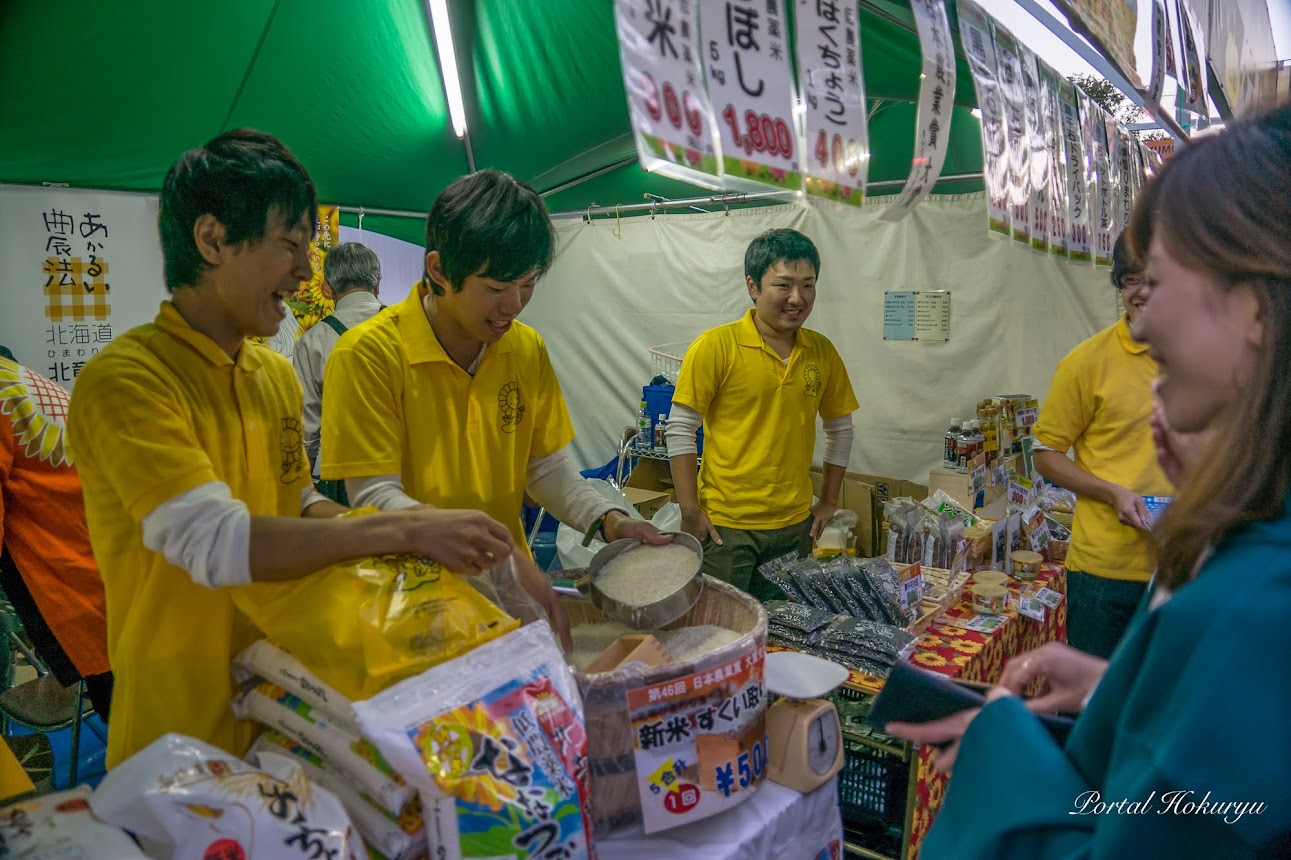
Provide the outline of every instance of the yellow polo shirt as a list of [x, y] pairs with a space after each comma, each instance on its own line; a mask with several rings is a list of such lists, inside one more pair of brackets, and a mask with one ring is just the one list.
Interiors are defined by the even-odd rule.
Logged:
[[[1144, 495], [1172, 496], [1174, 491], [1157, 460], [1149, 422], [1152, 407], [1151, 384], [1158, 374], [1157, 364], [1148, 354], [1148, 345], [1134, 340], [1125, 318], [1081, 343], [1059, 363], [1033, 432], [1040, 443], [1063, 454], [1074, 447], [1076, 464], [1091, 474]], [[1116, 580], [1149, 581], [1156, 566], [1156, 548], [1150, 534], [1121, 524], [1112, 505], [1082, 496], [1076, 503], [1071, 543], [1066, 562], [1069, 568]]]
[[809, 474], [815, 442], [817, 414], [826, 421], [848, 415], [859, 408], [845, 366], [831, 342], [820, 333], [800, 328], [787, 364], [761, 339], [750, 309], [742, 319], [704, 332], [688, 349], [679, 373], [673, 401], [704, 415], [704, 453], [699, 479], [699, 503], [715, 525], [750, 530], [778, 529], [801, 522], [811, 513], [812, 486]]
[[455, 363], [438, 341], [422, 307], [423, 288], [381, 314], [347, 332], [334, 348], [325, 369], [322, 427], [322, 476], [329, 480], [398, 474], [409, 497], [435, 506], [481, 510], [508, 526], [519, 545], [525, 545], [520, 517], [529, 459], [555, 453], [571, 443], [574, 433], [563, 396], [540, 334], [517, 320], [499, 341], [487, 347], [474, 377]]
[[68, 436], [81, 477], [91, 541], [105, 586], [109, 659], [115, 676], [107, 754], [109, 768], [169, 731], [190, 735], [241, 756], [256, 735], [252, 723], [236, 720], [230, 711], [232, 691], [229, 666], [234, 655], [256, 638], [253, 627], [235, 608], [227, 592], [195, 585], [189, 575], [143, 545], [141, 520], [161, 504], [203, 484], [220, 481], [256, 515], [299, 516], [302, 492], [310, 480], [303, 446], [300, 389], [290, 362], [265, 347], [246, 341], [235, 362], [210, 339], [192, 329], [169, 302], [164, 302], [154, 322], [133, 329], [113, 341], [81, 371], [70, 402]]

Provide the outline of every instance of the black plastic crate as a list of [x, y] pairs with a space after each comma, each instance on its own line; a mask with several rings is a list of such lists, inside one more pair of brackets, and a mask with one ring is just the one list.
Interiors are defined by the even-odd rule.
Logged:
[[862, 738], [849, 734], [844, 736], [845, 762], [838, 776], [840, 805], [844, 825], [850, 840], [891, 856], [900, 856], [904, 836], [911, 769], [910, 757], [866, 742]]

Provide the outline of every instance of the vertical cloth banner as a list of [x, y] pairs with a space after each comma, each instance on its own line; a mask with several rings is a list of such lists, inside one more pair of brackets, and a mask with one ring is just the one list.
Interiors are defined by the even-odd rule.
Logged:
[[998, 78], [995, 45], [990, 33], [990, 23], [985, 13], [973, 0], [957, 0], [957, 14], [961, 40], [969, 62], [981, 115], [985, 187], [988, 206], [988, 228], [990, 232], [1008, 237], [1010, 231], [1008, 143], [1003, 99]]
[[1047, 254], [1049, 248], [1049, 154], [1045, 142], [1045, 130], [1043, 118], [1043, 97], [1037, 62], [1034, 52], [1019, 42], [1019, 55], [1025, 91], [1025, 106], [1028, 131], [1032, 219], [1031, 248]]
[[738, 2], [731, 0], [701, 0], [700, 23], [708, 96], [716, 114], [725, 183], [728, 187], [756, 188], [765, 184], [792, 191], [802, 191], [798, 133], [793, 118], [794, 90], [789, 37], [782, 1]]
[[1009, 144], [1009, 199], [1013, 240], [1030, 245], [1031, 229], [1030, 144], [1026, 110], [1026, 93], [1023, 81], [1017, 41], [1003, 25], [993, 21], [992, 28], [997, 60], [997, 72], [1004, 104], [1006, 121], [1005, 126]]
[[160, 302], [167, 297], [157, 225], [158, 205], [156, 196], [139, 194], [0, 186], [0, 260], [4, 261], [6, 281], [0, 323], [0, 342], [10, 349], [20, 363], [70, 389], [85, 363], [118, 335], [133, 327], [154, 320]]
[[1183, 79], [1180, 83], [1184, 95], [1179, 101], [1180, 107], [1198, 114], [1207, 115], [1209, 110], [1206, 74], [1204, 66], [1205, 49], [1202, 40], [1203, 34], [1187, 0], [1178, 0], [1178, 12], [1183, 50]]
[[1109, 123], [1108, 128], [1109, 139], [1115, 137], [1116, 171], [1119, 183], [1118, 190], [1119, 209], [1117, 213], [1118, 221], [1118, 234], [1127, 227], [1132, 213], [1136, 190], [1136, 179], [1129, 133], [1118, 124]]
[[711, 188], [719, 186], [720, 171], [713, 116], [704, 85], [697, 45], [698, 33], [692, 0], [615, 0], [616, 29], [632, 128], [642, 168]]
[[948, 145], [956, 79], [955, 53], [944, 0], [913, 0], [912, 7], [921, 43], [922, 67], [919, 102], [916, 121], [916, 139], [911, 173], [897, 199], [886, 208], [880, 219], [891, 222], [900, 221], [928, 195], [940, 177]]
[[1049, 171], [1050, 234], [1049, 245], [1050, 253], [1064, 257], [1068, 256], [1068, 204], [1064, 171], [1065, 165], [1059, 101], [1060, 84], [1064, 82], [1060, 75], [1043, 61], [1036, 60], [1042, 84], [1042, 110], [1045, 127], [1045, 144], [1048, 151]]
[[858, 11], [855, 3], [836, 0], [799, 0], [795, 10], [799, 78], [804, 104], [806, 150], [804, 165], [807, 194], [859, 207], [864, 200], [869, 158], [867, 109], [861, 65]]
[[312, 274], [310, 280], [302, 282], [293, 297], [286, 302], [291, 313], [285, 318], [276, 334], [270, 338], [254, 338], [258, 342], [263, 343], [286, 357], [291, 358], [299, 338], [311, 327], [333, 312], [335, 305], [334, 299], [324, 290], [324, 260], [328, 251], [339, 243], [339, 209], [331, 206], [320, 206], [316, 215], [315, 235], [311, 243], [309, 254]]
[[1075, 86], [1063, 78], [1059, 83], [1059, 102], [1065, 163], [1064, 179], [1067, 202], [1068, 238], [1068, 259], [1079, 262], [1089, 262], [1093, 260], [1090, 252], [1089, 205], [1087, 159]]
[[1119, 187], [1114, 154], [1114, 135], [1108, 135], [1109, 125], [1115, 126], [1100, 106], [1092, 106], [1095, 119], [1092, 125], [1096, 154], [1096, 178], [1098, 190], [1099, 219], [1096, 235], [1095, 264], [1105, 266], [1111, 266], [1114, 241], [1121, 227], [1119, 223]]
[[1165, 0], [1152, 0], [1151, 21], [1151, 72], [1147, 94], [1150, 102], [1159, 104], [1163, 92], [1165, 76], [1169, 70], [1167, 64], [1172, 55], [1167, 49], [1168, 30]]

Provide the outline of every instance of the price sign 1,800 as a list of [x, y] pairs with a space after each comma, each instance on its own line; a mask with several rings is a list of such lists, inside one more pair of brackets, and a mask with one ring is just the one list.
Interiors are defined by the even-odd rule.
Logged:
[[722, 114], [731, 131], [733, 138], [749, 155], [756, 151], [788, 159], [793, 156], [793, 136], [786, 122], [782, 119], [748, 110], [743, 115], [745, 129], [741, 131], [739, 118], [733, 105], [727, 104]]

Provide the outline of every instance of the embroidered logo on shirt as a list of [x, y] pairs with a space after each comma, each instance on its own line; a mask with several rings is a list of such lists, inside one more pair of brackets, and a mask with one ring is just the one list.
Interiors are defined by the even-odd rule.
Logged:
[[498, 399], [502, 432], [513, 433], [517, 429], [521, 422], [526, 408], [521, 399], [520, 391], [516, 382], [512, 381], [503, 385], [499, 392]]
[[821, 386], [821, 372], [818, 366], [814, 363], [807, 363], [804, 367], [803, 371], [804, 385], [804, 395], [810, 397], [814, 397], [819, 394]]
[[285, 484], [291, 484], [305, 469], [304, 460], [302, 423], [299, 419], [287, 417], [281, 420], [280, 444], [281, 466], [281, 481]]

